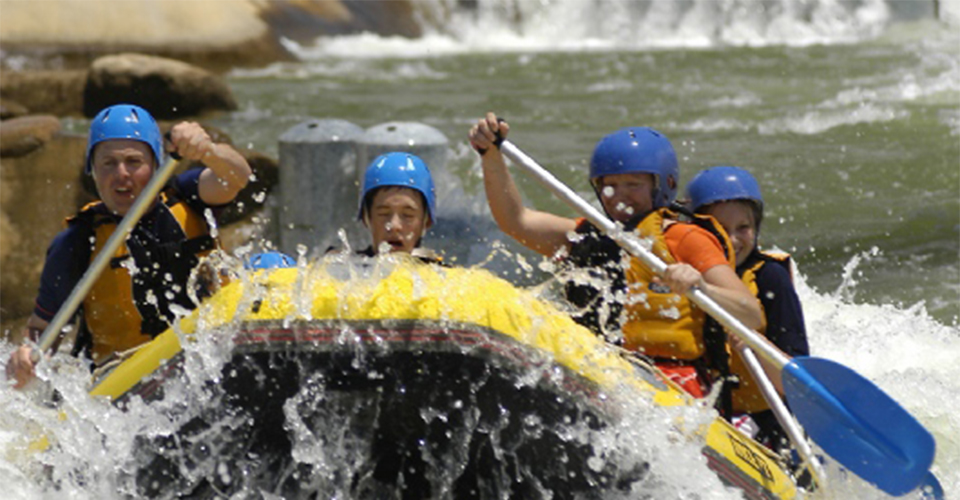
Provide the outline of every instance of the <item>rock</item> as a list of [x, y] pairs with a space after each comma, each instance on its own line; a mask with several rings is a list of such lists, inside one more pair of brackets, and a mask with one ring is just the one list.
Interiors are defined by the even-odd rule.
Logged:
[[0, 120], [9, 120], [7, 119], [15, 118], [29, 114], [29, 109], [13, 100], [0, 98]]
[[16, 118], [0, 122], [0, 158], [13, 157], [18, 157], [26, 155], [50, 141], [61, 129], [60, 121], [56, 117], [47, 115], [39, 115]]
[[6, 313], [2, 307], [0, 307], [0, 338], [6, 338], [7, 342], [14, 345], [18, 345], [22, 343], [24, 339], [23, 332], [29, 316], [14, 318]]
[[251, 243], [256, 244], [267, 239], [266, 234], [267, 226], [264, 219], [266, 210], [258, 210], [253, 212], [245, 219], [225, 227], [219, 227], [218, 236], [222, 249], [231, 255], [235, 254], [235, 251]]
[[279, 165], [278, 161], [256, 151], [245, 149], [238, 149], [248, 162], [253, 172], [254, 178], [238, 195], [235, 201], [220, 211], [218, 218], [221, 225], [227, 226], [247, 218], [252, 213], [262, 208], [268, 195], [273, 191], [279, 181]]
[[280, 40], [287, 39], [305, 43], [324, 35], [371, 32], [386, 36], [419, 37], [423, 31], [422, 24], [442, 26], [454, 4], [476, 2], [472, 0], [434, 4], [407, 0], [291, 0], [275, 1], [253, 0], [224, 0], [199, 2], [155, 0], [121, 1], [108, 0], [3, 1], [3, 21], [0, 25], [0, 37], [6, 57], [26, 56], [19, 66], [85, 68], [95, 57], [123, 51], [131, 51], [173, 58], [217, 71], [226, 71], [238, 66], [260, 67], [273, 62], [296, 59]]
[[237, 109], [237, 105], [231, 91], [222, 78], [200, 68], [175, 60], [139, 54], [126, 53], [99, 58], [91, 65], [84, 93], [83, 111], [86, 116], [91, 117], [107, 106], [120, 103], [136, 104], [145, 108], [158, 120], [194, 116], [213, 111]]
[[3, 262], [7, 257], [13, 253], [13, 249], [20, 245], [20, 233], [15, 229], [6, 212], [0, 211], [0, 262]]
[[259, 15], [265, 1], [259, 0], [225, 0], [197, 2], [158, 0], [119, 1], [113, 0], [46, 0], [3, 2], [3, 21], [0, 25], [0, 35], [5, 53], [10, 56], [25, 55], [32, 59], [45, 59], [50, 64], [61, 64], [74, 68], [87, 66], [93, 58], [112, 53], [131, 51], [161, 55], [225, 70], [237, 65], [259, 66], [292, 57], [282, 46]]
[[80, 115], [83, 108], [83, 94], [87, 78], [87, 70], [40, 70], [19, 72], [15, 71], [3, 71], [0, 75], [0, 94], [6, 99], [13, 100], [35, 113], [42, 113], [60, 116]]
[[3, 158], [0, 165], [0, 221], [7, 220], [0, 227], [0, 270], [0, 301], [5, 319], [31, 314], [47, 249], [55, 235], [64, 228], [64, 219], [76, 212], [80, 189], [79, 178], [82, 172], [86, 143], [86, 136], [61, 133], [27, 155], [15, 158]]
[[282, 2], [264, 2], [259, 13], [260, 17], [266, 21], [275, 36], [309, 43], [321, 35], [325, 34], [329, 35], [364, 32], [371, 32], [386, 36], [401, 36], [413, 38], [423, 35], [416, 17], [429, 14], [430, 9], [422, 9], [415, 14], [412, 2], [408, 1], [389, 0], [349, 1], [345, 2], [322, 0], [289, 0]]
[[[233, 145], [232, 139], [228, 133], [217, 127], [204, 123], [199, 123], [202, 128], [210, 137], [213, 142], [218, 143], [223, 143]], [[157, 122], [162, 134], [166, 134], [171, 130], [173, 126], [187, 120], [178, 120], [166, 121], [162, 120]]]

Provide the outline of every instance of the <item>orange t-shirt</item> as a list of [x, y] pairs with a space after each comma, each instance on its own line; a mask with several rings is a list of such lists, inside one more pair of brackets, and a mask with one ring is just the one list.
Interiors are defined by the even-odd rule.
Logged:
[[678, 262], [689, 264], [702, 274], [713, 267], [720, 265], [729, 265], [722, 246], [716, 237], [707, 230], [693, 224], [679, 223], [673, 223], [667, 227], [664, 234], [667, 247], [671, 253]]

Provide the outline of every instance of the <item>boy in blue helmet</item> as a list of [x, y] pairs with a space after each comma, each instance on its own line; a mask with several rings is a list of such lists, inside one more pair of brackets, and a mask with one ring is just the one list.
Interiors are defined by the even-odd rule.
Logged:
[[359, 204], [358, 217], [371, 232], [372, 245], [361, 253], [370, 256], [392, 252], [404, 252], [428, 261], [440, 260], [428, 250], [421, 248], [421, 240], [435, 220], [435, 188], [429, 169], [422, 159], [410, 153], [392, 152], [376, 157], [366, 169]]
[[643, 127], [623, 129], [600, 139], [590, 163], [590, 179], [608, 216], [653, 242], [653, 251], [669, 265], [663, 276], [658, 278], [636, 258], [628, 258], [615, 243], [587, 221], [568, 218], [524, 207], [519, 193], [494, 142], [507, 136], [510, 127], [490, 112], [473, 126], [468, 136], [473, 147], [481, 154], [485, 188], [492, 214], [501, 229], [527, 247], [549, 257], [564, 257], [568, 262], [608, 281], [606, 286], [587, 285], [591, 293], [582, 294], [582, 287], [567, 287], [568, 297], [578, 307], [608, 310], [610, 321], [602, 320], [603, 313], [587, 314], [577, 319], [595, 331], [622, 340], [625, 347], [651, 357], [661, 370], [695, 396], [703, 396], [710, 380], [706, 353], [709, 340], [703, 334], [706, 315], [683, 295], [695, 285], [750, 328], [761, 328], [763, 320], [758, 301], [734, 273], [733, 254], [725, 249], [723, 231], [707, 217], [692, 223], [681, 222], [667, 207], [675, 199], [679, 171], [672, 144], [659, 132]]
[[[174, 316], [173, 307], [193, 308], [188, 292], [188, 279], [199, 258], [217, 247], [205, 216], [207, 209], [230, 203], [249, 180], [251, 170], [245, 159], [229, 145], [215, 143], [197, 123], [183, 121], [170, 129], [168, 149], [184, 159], [201, 162], [205, 168], [190, 170], [174, 178], [152, 208], [145, 213], [103, 274], [96, 281], [81, 305], [81, 324], [74, 353], [85, 351], [97, 364], [117, 352], [129, 349], [149, 340], [166, 329]], [[97, 254], [163, 162], [165, 145], [156, 121], [145, 109], [132, 105], [123, 104], [106, 107], [91, 122], [84, 172], [93, 177], [100, 200], [88, 205], [68, 221], [68, 227], [55, 238], [48, 250], [34, 312], [28, 320], [26, 338], [36, 339], [54, 317]], [[23, 346], [14, 352], [7, 366], [7, 377], [16, 379], [16, 387], [21, 387], [34, 377], [30, 346]]]
[[[766, 322], [765, 336], [779, 349], [789, 356], [803, 356], [810, 355], [800, 300], [793, 285], [789, 255], [760, 251], [757, 244], [764, 206], [759, 186], [754, 177], [745, 169], [729, 166], [711, 167], [698, 173], [686, 188], [691, 210], [712, 216], [723, 226], [730, 237], [736, 256], [736, 272], [751, 291], [761, 302]], [[776, 448], [783, 442], [783, 431], [737, 352], [733, 353], [730, 362], [730, 372], [740, 377], [740, 384], [731, 394], [731, 405], [734, 423], [755, 424], [758, 440]], [[779, 368], [764, 364], [768, 376], [782, 393]], [[731, 343], [737, 343], [736, 337], [730, 339]]]

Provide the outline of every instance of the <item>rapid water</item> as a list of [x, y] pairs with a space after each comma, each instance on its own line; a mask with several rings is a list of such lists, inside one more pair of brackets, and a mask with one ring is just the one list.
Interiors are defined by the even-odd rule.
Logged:
[[[365, 127], [393, 120], [426, 122], [449, 137], [448, 184], [439, 186], [439, 226], [426, 243], [471, 266], [497, 254], [492, 269], [525, 286], [546, 280], [535, 259], [489, 224], [479, 224], [480, 234], [442, 229], [445, 224], [488, 219], [478, 159], [465, 142], [467, 129], [487, 109], [504, 115], [512, 125], [511, 140], [587, 197], [586, 162], [595, 142], [606, 133], [630, 125], [648, 125], [670, 136], [680, 155], [683, 182], [708, 165], [733, 164], [751, 169], [760, 181], [768, 208], [760, 243], [792, 252], [799, 266], [798, 284], [814, 355], [840, 361], [873, 381], [900, 402], [936, 436], [938, 448], [934, 469], [950, 499], [960, 488], [960, 225], [960, 29], [931, 19], [904, 20], [907, 2], [806, 0], [802, 1], [587, 2], [578, 0], [539, 2], [480, 0], [471, 9], [452, 1], [422, 2], [418, 11], [427, 35], [416, 40], [360, 35], [320, 39], [310, 44], [287, 43], [302, 60], [251, 70], [235, 70], [228, 78], [242, 109], [213, 121], [242, 144], [277, 155], [277, 136], [307, 118], [343, 118]], [[50, 376], [67, 401], [72, 415], [65, 421], [27, 395], [0, 388], [1, 480], [8, 498], [117, 498], [128, 492], [120, 478], [135, 451], [133, 435], [170, 426], [158, 410], [145, 407], [127, 414], [85, 397], [83, 369], [62, 356]], [[641, 444], [663, 433], [663, 420], [639, 413], [633, 436], [660, 475], [650, 489], [657, 498], [740, 498], [707, 472], [696, 445]], [[521, 190], [531, 206], [573, 216], [572, 212], [531, 181], [518, 174]], [[24, 451], [24, 437], [54, 428], [61, 451], [37, 457]], [[885, 498], [851, 479], [837, 485], [836, 498]], [[199, 379], [214, 377], [218, 349], [200, 347]], [[181, 395], [182, 405], [207, 396], [199, 390]], [[344, 198], [345, 210], [354, 210], [354, 200]], [[13, 347], [3, 344], [2, 359]]]

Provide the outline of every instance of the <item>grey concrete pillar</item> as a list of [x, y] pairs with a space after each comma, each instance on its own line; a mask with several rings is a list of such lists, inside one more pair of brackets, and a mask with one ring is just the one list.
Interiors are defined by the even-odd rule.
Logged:
[[343, 227], [355, 226], [358, 191], [357, 174], [357, 141], [365, 133], [362, 128], [348, 121], [336, 119], [311, 119], [289, 129], [279, 137], [280, 180], [276, 219], [279, 227], [279, 248], [283, 251], [296, 256], [298, 243], [305, 245], [310, 253], [323, 251], [330, 245], [338, 245], [337, 230]]

